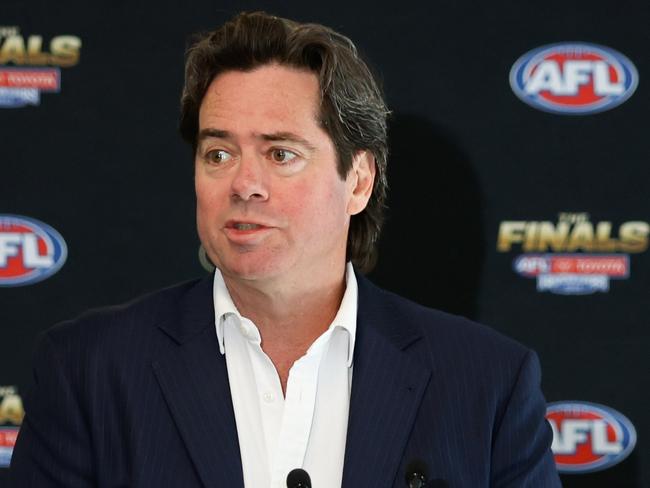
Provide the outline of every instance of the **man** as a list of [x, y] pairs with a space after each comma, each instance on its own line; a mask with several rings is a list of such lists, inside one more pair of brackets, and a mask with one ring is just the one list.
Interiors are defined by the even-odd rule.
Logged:
[[15, 486], [282, 487], [290, 470], [303, 467], [311, 476], [314, 487], [407, 487], [405, 476], [419, 474], [446, 481], [452, 487], [559, 487], [550, 449], [551, 432], [544, 419], [545, 402], [539, 389], [540, 371], [534, 353], [480, 325], [422, 307], [373, 286], [360, 273], [372, 265], [374, 245], [379, 234], [386, 184], [386, 107], [374, 79], [348, 39], [324, 27], [254, 13], [241, 14], [197, 42], [188, 52], [180, 132], [194, 146], [198, 233], [205, 251], [217, 268], [213, 276], [160, 291], [124, 306], [96, 311], [44, 333], [36, 356], [34, 393], [26, 400], [26, 416], [15, 451], [11, 470]]

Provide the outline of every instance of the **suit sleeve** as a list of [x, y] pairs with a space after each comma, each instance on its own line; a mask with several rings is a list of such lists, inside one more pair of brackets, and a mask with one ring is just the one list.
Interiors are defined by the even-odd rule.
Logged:
[[552, 431], [545, 417], [546, 403], [540, 388], [541, 372], [538, 359], [534, 351], [529, 351], [524, 358], [500, 423], [496, 428], [491, 461], [491, 486], [497, 488], [548, 488], [561, 487], [550, 446], [552, 442]]
[[96, 486], [93, 473], [93, 454], [88, 426], [79, 403], [78, 393], [74, 391], [71, 380], [73, 378], [72, 369], [80, 367], [80, 362], [66, 367], [57, 353], [55, 345], [47, 334], [43, 334], [40, 338], [35, 354], [34, 365], [34, 387], [26, 397], [25, 402], [26, 414], [22, 424], [14, 450], [9, 471], [9, 486], [17, 488], [59, 488], [84, 488]]

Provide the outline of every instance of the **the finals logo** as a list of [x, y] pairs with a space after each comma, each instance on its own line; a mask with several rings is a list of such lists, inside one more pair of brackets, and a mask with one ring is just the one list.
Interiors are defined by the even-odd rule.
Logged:
[[519, 250], [524, 252], [515, 256], [513, 262], [513, 270], [522, 277], [536, 279], [538, 291], [569, 295], [582, 295], [609, 291], [611, 280], [627, 279], [630, 275], [630, 254], [645, 252], [649, 247], [650, 223], [643, 221], [626, 221], [617, 226], [611, 221], [592, 222], [588, 213], [561, 212], [557, 221], [501, 221], [497, 243], [497, 251], [503, 253]]
[[21, 424], [24, 416], [24, 410], [22, 400], [14, 386], [0, 386], [0, 468], [5, 468], [9, 467], [13, 451]]
[[61, 35], [53, 37], [47, 43], [41, 35], [22, 35], [18, 26], [0, 26], [0, 108], [13, 108], [39, 105], [41, 92], [59, 92], [61, 88], [61, 68], [67, 68], [76, 65], [79, 61], [81, 45], [81, 41], [79, 37], [68, 35]]

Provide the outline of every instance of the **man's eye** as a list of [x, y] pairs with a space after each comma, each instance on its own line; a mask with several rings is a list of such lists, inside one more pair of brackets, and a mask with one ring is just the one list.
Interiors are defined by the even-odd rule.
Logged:
[[227, 151], [221, 150], [210, 150], [206, 155], [207, 160], [212, 163], [221, 164], [231, 159], [233, 157]]
[[291, 151], [283, 149], [272, 149], [270, 154], [273, 161], [280, 163], [287, 163], [296, 158], [298, 155]]

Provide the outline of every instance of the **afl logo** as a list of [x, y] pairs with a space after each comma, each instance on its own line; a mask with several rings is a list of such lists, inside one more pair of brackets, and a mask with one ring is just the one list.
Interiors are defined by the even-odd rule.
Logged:
[[608, 110], [624, 102], [633, 94], [638, 84], [638, 76], [636, 68], [628, 58], [613, 49], [593, 44], [581, 43], [561, 43], [541, 47], [528, 52], [517, 60], [510, 71], [510, 84], [515, 94], [524, 102], [538, 109], [554, 113], [574, 115], [587, 114]]
[[12, 215], [0, 215], [0, 286], [19, 286], [34, 283], [45, 279], [57, 272], [63, 265], [67, 256], [67, 246], [61, 235], [51, 227], [34, 219]]
[[621, 462], [631, 453], [636, 443], [636, 431], [631, 422], [623, 415], [608, 407], [592, 403], [575, 401], [550, 403], [547, 407], [546, 417], [551, 426], [553, 433], [552, 449], [559, 473], [585, 473], [603, 470]]

